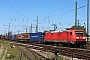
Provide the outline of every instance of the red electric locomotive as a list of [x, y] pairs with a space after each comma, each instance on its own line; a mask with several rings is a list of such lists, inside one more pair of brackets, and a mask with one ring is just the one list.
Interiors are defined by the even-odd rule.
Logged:
[[78, 46], [82, 46], [86, 44], [86, 36], [84, 35], [84, 31], [82, 30], [78, 30], [70, 29], [66, 31], [56, 31], [50, 32], [46, 32], [44, 38], [44, 42], [53, 42], [58, 44], [59, 43], [66, 45], [66, 44], [71, 45]]

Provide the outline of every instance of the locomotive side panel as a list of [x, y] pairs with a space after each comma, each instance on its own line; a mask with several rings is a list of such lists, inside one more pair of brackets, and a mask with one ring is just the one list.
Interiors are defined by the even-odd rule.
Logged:
[[49, 33], [51, 32], [46, 32], [45, 34], [44, 41], [48, 41], [61, 42], [67, 42], [68, 38], [68, 32], [57, 32]]
[[67, 42], [68, 38], [68, 32], [63, 32], [59, 33], [59, 35], [58, 40], [62, 42]]

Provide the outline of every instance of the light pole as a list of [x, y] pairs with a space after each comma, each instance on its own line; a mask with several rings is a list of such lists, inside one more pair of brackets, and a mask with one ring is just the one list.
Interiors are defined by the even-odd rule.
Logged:
[[10, 22], [8, 28], [8, 34], [10, 31]]
[[84, 22], [84, 28], [86, 33], [86, 24]]
[[38, 15], [37, 13], [37, 17], [36, 24], [37, 22], [36, 28], [36, 32], [38, 32]]
[[[5, 27], [6, 31], [3, 32], [5, 33], [6, 32], [7, 34], [7, 27], [6, 28]], [[4, 26], [8, 26], [9, 25], [2, 25]]]

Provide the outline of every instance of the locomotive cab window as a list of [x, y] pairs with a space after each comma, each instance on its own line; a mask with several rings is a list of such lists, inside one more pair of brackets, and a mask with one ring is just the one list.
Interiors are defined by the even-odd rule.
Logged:
[[76, 36], [83, 36], [84, 34], [84, 32], [76, 32]]
[[70, 35], [72, 35], [72, 32], [70, 32]]

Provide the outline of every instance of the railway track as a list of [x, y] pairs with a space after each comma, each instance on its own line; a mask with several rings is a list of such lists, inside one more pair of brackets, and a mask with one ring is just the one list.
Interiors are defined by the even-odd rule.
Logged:
[[17, 45], [25, 47], [29, 49], [35, 49], [39, 50], [46, 51], [54, 53], [57, 53], [58, 55], [62, 55], [71, 57], [81, 59], [90, 60], [90, 50], [83, 49], [75, 48], [63, 47], [57, 46], [47, 45], [39, 44], [31, 43], [29, 44], [17, 43]]
[[[27, 59], [27, 60], [44, 60], [49, 59], [37, 53], [35, 51], [30, 50], [29, 48], [26, 47], [24, 45], [28, 43], [25, 43], [24, 45], [21, 44], [20, 46], [17, 46], [20, 51], [20, 54], [18, 58], [18, 60], [23, 60], [23, 56], [24, 56], [24, 59]], [[17, 44], [17, 42], [16, 41], [7, 41], [11, 43], [14, 43]], [[24, 47], [22, 47], [23, 45]], [[22, 42], [21, 42], [22, 43]], [[35, 43], [36, 44], [36, 43]], [[27, 50], [28, 50], [28, 51]]]
[[[49, 59], [39, 54], [34, 51], [33, 51], [30, 49], [24, 46], [25, 47], [21, 47], [24, 45], [19, 45], [21, 46], [18, 46], [21, 52], [22, 53], [26, 56], [27, 59], [28, 57], [28, 60], [44, 60]], [[20, 55], [20, 59], [18, 60], [22, 60], [22, 55], [21, 57], [22, 54]]]
[[28, 60], [32, 60], [31, 57], [29, 57], [26, 51], [19, 46], [20, 47], [18, 47], [20, 51], [20, 55], [18, 60], [23, 60], [23, 54]]
[[[90, 60], [90, 45], [89, 45], [85, 48], [84, 49], [76, 48], [72, 48], [59, 46], [47, 45], [43, 44], [31, 43], [16, 43], [17, 45], [22, 46], [29, 49], [35, 49], [45, 51], [54, 53], [57, 52], [59, 56], [60, 55], [63, 55], [75, 58], [81, 59]], [[87, 49], [87, 47], [88, 47], [88, 48]]]

